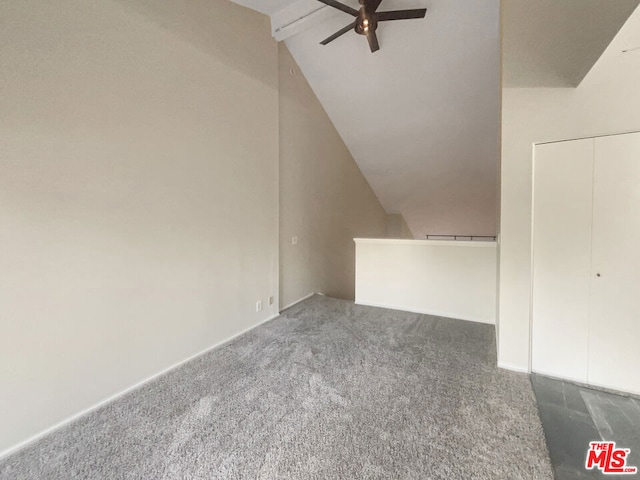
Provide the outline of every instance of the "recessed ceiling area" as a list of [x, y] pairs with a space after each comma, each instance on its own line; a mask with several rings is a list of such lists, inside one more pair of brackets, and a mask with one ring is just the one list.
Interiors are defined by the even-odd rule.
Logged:
[[504, 71], [503, 82], [505, 87], [575, 87], [579, 85], [625, 22], [640, 2], [639, 0], [503, 0], [503, 65]]

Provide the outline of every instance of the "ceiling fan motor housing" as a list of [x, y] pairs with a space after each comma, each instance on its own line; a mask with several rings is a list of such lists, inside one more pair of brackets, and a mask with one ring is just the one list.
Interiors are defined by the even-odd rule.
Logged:
[[358, 11], [357, 23], [356, 21], [355, 30], [357, 34], [366, 35], [368, 31], [375, 31], [378, 25], [377, 16], [374, 12], [367, 12], [364, 6]]

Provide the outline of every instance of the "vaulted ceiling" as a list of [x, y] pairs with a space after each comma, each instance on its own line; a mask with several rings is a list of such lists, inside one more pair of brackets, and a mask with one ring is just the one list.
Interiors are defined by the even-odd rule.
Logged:
[[371, 55], [365, 38], [350, 32], [327, 46], [320, 46], [318, 42], [348, 23], [351, 18], [339, 12], [323, 22], [287, 39], [287, 45], [374, 191], [388, 213], [401, 213], [415, 235], [442, 234], [494, 235], [496, 227], [497, 179], [500, 97], [499, 0], [383, 0], [379, 10], [428, 7], [426, 19], [381, 23], [377, 31], [381, 50]]
[[[383, 0], [379, 11], [427, 7], [426, 19], [381, 23], [377, 32], [381, 50], [371, 55], [365, 38], [350, 31], [325, 47], [318, 43], [352, 21], [352, 17], [314, 0], [234, 0], [241, 4], [270, 15], [274, 37], [284, 41], [387, 212], [403, 214], [416, 237], [432, 234], [492, 235], [496, 234], [501, 88], [501, 0]], [[503, 76], [506, 86], [576, 86], [587, 73], [640, 0], [503, 0], [502, 22], [504, 39]], [[343, 0], [350, 7], [360, 8], [356, 0]]]

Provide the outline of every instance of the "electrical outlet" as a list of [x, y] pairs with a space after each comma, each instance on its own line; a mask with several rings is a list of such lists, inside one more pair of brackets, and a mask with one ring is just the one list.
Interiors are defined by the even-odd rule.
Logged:
[[269, 305], [273, 305], [274, 301], [274, 297], [273, 296], [269, 296], [268, 299], [268, 303]]
[[297, 236], [293, 236], [291, 240], [291, 244], [293, 245], [297, 245], [298, 243], [298, 238]]
[[256, 304], [256, 312], [260, 312], [262, 309], [262, 301], [257, 301]]

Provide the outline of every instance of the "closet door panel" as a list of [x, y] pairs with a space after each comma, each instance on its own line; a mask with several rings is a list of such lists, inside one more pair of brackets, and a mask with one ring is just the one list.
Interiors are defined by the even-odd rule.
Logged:
[[587, 373], [591, 240], [593, 168], [594, 144], [593, 139], [536, 145], [534, 163], [533, 241], [532, 342], [532, 371], [582, 382], [587, 382]]
[[592, 253], [590, 334], [589, 339], [589, 361], [588, 382], [595, 385], [640, 394], [640, 133], [597, 138], [595, 143], [594, 198]]

